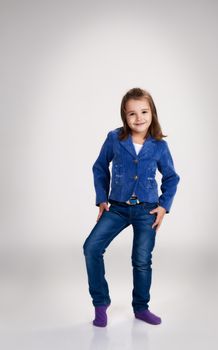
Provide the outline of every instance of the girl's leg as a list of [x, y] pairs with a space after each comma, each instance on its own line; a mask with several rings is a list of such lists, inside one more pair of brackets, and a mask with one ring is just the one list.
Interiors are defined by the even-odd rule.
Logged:
[[89, 292], [92, 298], [92, 302], [94, 306], [101, 306], [110, 304], [111, 300], [109, 295], [109, 291], [107, 282], [105, 278], [105, 271], [103, 257], [106, 248], [115, 237], [124, 229], [129, 225], [128, 219], [125, 215], [125, 209], [122, 208], [122, 214], [118, 209], [114, 209], [113, 203], [108, 210], [110, 211], [104, 211], [102, 215], [83, 244], [83, 249], [85, 257], [87, 273], [88, 275]]
[[148, 304], [150, 300], [150, 289], [152, 277], [152, 251], [155, 245], [156, 229], [151, 227], [156, 218], [156, 214], [151, 214], [148, 212], [157, 207], [157, 204], [148, 203], [137, 207], [137, 214], [132, 222], [134, 235], [133, 239], [132, 256], [131, 255], [133, 270], [133, 282], [132, 301], [132, 305], [134, 312], [142, 311], [148, 308]]

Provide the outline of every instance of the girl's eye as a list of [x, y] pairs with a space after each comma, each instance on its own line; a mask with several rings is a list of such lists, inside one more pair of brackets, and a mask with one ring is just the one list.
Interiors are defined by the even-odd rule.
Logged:
[[[133, 116], [134, 114], [135, 113], [132, 113], [128, 114], [128, 116]], [[147, 111], [142, 111], [143, 114], [148, 113]]]

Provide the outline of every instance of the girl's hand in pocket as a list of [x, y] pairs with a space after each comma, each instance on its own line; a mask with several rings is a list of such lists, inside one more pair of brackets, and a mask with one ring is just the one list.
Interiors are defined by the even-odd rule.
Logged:
[[102, 202], [104, 203], [100, 203], [99, 208], [99, 213], [97, 219], [97, 223], [103, 213], [105, 211], [103, 210], [109, 211], [109, 208], [107, 202]]
[[156, 219], [152, 226], [153, 229], [156, 225], [156, 230], [158, 230], [160, 226], [164, 216], [166, 212], [166, 209], [164, 207], [158, 206], [158, 207], [150, 211], [150, 215], [151, 214], [157, 213]]

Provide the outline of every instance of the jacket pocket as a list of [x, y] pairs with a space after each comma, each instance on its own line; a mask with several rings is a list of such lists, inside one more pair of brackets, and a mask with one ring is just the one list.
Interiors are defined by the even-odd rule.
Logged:
[[124, 174], [123, 165], [124, 164], [117, 163], [115, 164], [114, 164], [113, 168], [112, 177], [112, 181], [115, 185], [119, 185], [123, 183]]
[[150, 177], [148, 176], [146, 179], [145, 184], [145, 188], [150, 189], [155, 189], [157, 186], [155, 179], [156, 178]]

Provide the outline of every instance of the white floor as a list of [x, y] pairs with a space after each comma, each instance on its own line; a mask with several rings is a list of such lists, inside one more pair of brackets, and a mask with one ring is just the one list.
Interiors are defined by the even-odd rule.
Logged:
[[169, 350], [208, 349], [215, 349], [218, 340], [217, 327], [217, 291], [213, 273], [209, 274], [207, 267], [184, 264], [179, 266], [179, 256], [175, 265], [171, 263], [172, 255], [164, 258], [155, 253], [153, 260], [153, 276], [151, 292], [150, 310], [162, 317], [162, 324], [157, 326], [150, 325], [134, 318], [131, 305], [132, 273], [128, 252], [122, 254], [122, 260], [118, 255], [115, 247], [113, 256], [109, 254], [105, 256], [106, 274], [110, 289], [112, 303], [108, 311], [108, 325], [105, 329], [92, 326], [94, 311], [88, 291], [83, 256], [79, 252], [72, 254], [50, 255], [49, 259], [42, 254], [38, 260], [34, 255], [28, 259], [28, 263], [20, 257], [16, 272], [12, 279], [12, 271], [8, 271], [3, 276], [4, 280], [1, 286], [1, 305], [0, 322], [1, 330], [0, 347], [4, 350], [39, 350], [106, 349], [145, 349], [152, 350], [165, 349]]

